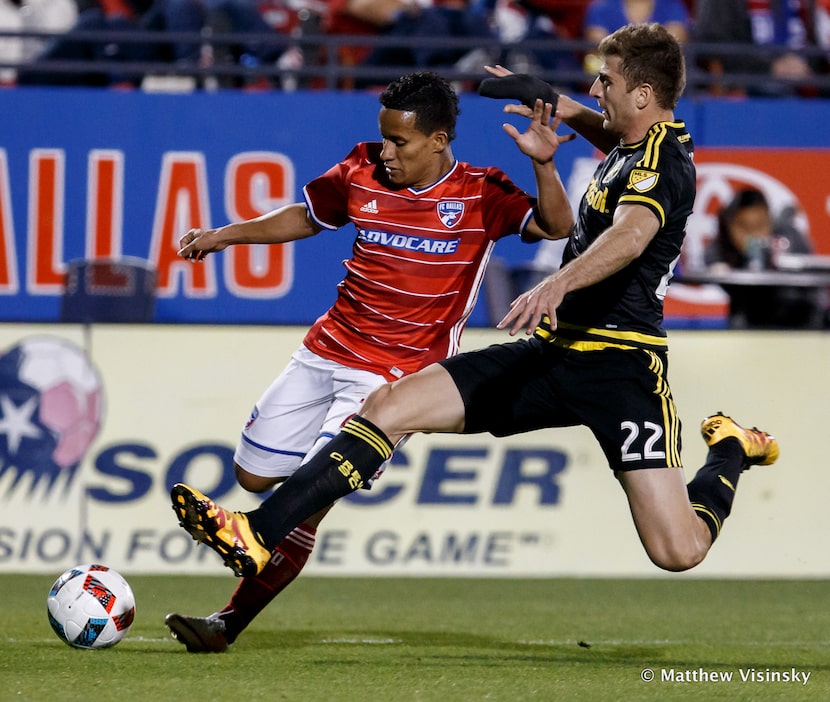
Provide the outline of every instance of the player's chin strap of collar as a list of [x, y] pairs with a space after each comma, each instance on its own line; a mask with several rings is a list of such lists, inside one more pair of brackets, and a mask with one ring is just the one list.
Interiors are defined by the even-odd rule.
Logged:
[[549, 84], [537, 77], [526, 74], [512, 74], [507, 76], [486, 78], [481, 83], [478, 90], [480, 95], [491, 98], [516, 100], [528, 107], [533, 108], [536, 100], [540, 99], [547, 103], [551, 103], [553, 107], [552, 113], [555, 113], [559, 95]]

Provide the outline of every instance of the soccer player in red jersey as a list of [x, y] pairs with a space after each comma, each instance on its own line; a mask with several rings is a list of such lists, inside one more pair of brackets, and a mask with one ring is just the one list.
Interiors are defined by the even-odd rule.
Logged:
[[[572, 211], [549, 151], [574, 135], [559, 137], [549, 127], [552, 105], [539, 106], [525, 133], [507, 127], [521, 151], [531, 158], [538, 187], [538, 200], [520, 189], [498, 168], [474, 166], [456, 159], [452, 151], [459, 101], [448, 82], [433, 73], [417, 72], [393, 81], [380, 96], [379, 124], [382, 142], [357, 144], [343, 160], [304, 186], [304, 200], [248, 221], [208, 230], [191, 230], [181, 238], [180, 256], [196, 261], [236, 243], [285, 243], [353, 224], [356, 234], [352, 255], [345, 263], [346, 272], [333, 306], [314, 323], [288, 365], [257, 402], [234, 452], [238, 484], [252, 492], [265, 492], [286, 479], [339, 431], [372, 389], [458, 353], [461, 332], [473, 308], [495, 241], [515, 233], [529, 240], [567, 237], [573, 222]], [[224, 609], [205, 618], [170, 613], [165, 620], [173, 635], [192, 652], [221, 652], [301, 572], [314, 546], [316, 529], [330, 505], [295, 527], [274, 549], [266, 566], [255, 576], [243, 578]]]

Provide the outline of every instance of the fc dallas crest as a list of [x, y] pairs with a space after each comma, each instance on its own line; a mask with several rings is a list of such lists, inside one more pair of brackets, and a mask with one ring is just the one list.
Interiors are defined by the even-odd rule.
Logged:
[[464, 203], [460, 201], [442, 201], [437, 204], [437, 209], [440, 220], [446, 227], [451, 228], [455, 226], [461, 219], [463, 215], [465, 207]]

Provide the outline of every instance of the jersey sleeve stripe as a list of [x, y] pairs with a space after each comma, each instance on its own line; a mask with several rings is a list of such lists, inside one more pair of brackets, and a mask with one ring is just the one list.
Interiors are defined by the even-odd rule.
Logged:
[[658, 202], [651, 198], [630, 194], [625, 194], [619, 198], [618, 204], [638, 204], [647, 206], [654, 211], [660, 221], [661, 226], [666, 226], [666, 218], [665, 211], [661, 205]]

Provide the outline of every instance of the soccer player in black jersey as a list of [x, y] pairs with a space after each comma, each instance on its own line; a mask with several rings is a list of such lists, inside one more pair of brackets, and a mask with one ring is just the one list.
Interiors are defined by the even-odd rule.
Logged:
[[[217, 551], [237, 574], [254, 573], [266, 563], [272, 547], [302, 519], [362, 485], [391, 454], [400, 438], [415, 432], [488, 433], [501, 437], [543, 428], [584, 425], [593, 432], [628, 499], [634, 523], [647, 554], [657, 566], [675, 572], [693, 567], [705, 557], [730, 511], [739, 476], [749, 465], [774, 463], [780, 453], [776, 439], [763, 431], [745, 428], [719, 412], [703, 420], [701, 431], [709, 449], [706, 462], [687, 486], [680, 458], [680, 425], [667, 378], [667, 339], [663, 326], [663, 299], [683, 242], [685, 224], [696, 198], [692, 139], [673, 112], [686, 82], [681, 46], [658, 24], [623, 26], [598, 45], [603, 64], [589, 92], [598, 102], [599, 111], [559, 98], [555, 115], [584, 135], [607, 133], [608, 154], [597, 168], [581, 202], [576, 223], [569, 237], [561, 269], [515, 300], [499, 326], [514, 335], [524, 328], [529, 337], [454, 356], [374, 391], [340, 433], [257, 509], [247, 513], [231, 512], [181, 483], [172, 489], [173, 506], [183, 527]], [[534, 139], [547, 143], [547, 150], [527, 149], [540, 163], [551, 161], [562, 140], [550, 129], [520, 133], [510, 124], [503, 128], [515, 141]], [[531, 117], [551, 108], [538, 99], [531, 110], [525, 103], [508, 110]]]

